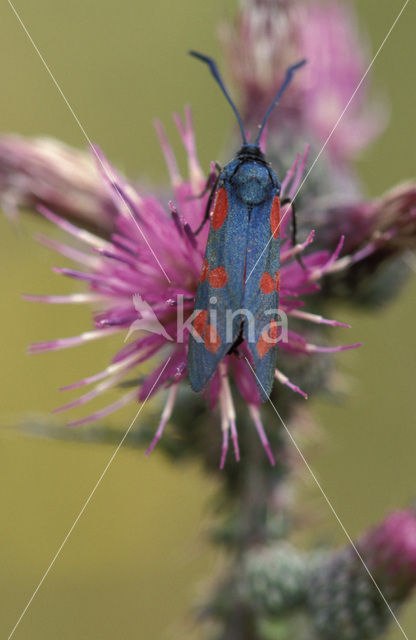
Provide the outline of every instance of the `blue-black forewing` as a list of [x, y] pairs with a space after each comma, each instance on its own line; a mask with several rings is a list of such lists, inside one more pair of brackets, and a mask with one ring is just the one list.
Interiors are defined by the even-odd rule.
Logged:
[[[238, 313], [232, 318], [233, 313], [241, 308], [244, 288], [244, 278], [249, 218], [248, 210], [236, 196], [228, 181], [226, 169], [220, 179], [213, 212], [211, 216], [210, 229], [200, 281], [196, 297], [193, 325], [193, 330], [190, 334], [188, 356], [188, 370], [191, 386], [196, 391], [202, 390], [214, 373], [220, 361], [224, 358], [238, 336], [241, 324], [241, 317]], [[197, 340], [195, 336], [201, 336], [202, 340]]]
[[243, 306], [253, 314], [254, 321], [250, 322], [248, 317], [244, 325], [244, 336], [253, 359], [255, 371], [258, 378], [257, 383], [263, 400], [267, 399], [272, 388], [276, 363], [277, 347], [278, 311], [280, 280], [280, 205], [277, 186], [262, 203], [253, 207], [250, 217], [248, 232], [246, 278], [243, 301]]

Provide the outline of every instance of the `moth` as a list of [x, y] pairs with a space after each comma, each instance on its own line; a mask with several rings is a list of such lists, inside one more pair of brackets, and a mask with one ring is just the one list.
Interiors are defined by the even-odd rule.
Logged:
[[305, 64], [304, 59], [288, 68], [283, 82], [265, 115], [254, 143], [248, 143], [240, 115], [224, 84], [214, 60], [195, 51], [189, 53], [207, 64], [213, 76], [233, 109], [242, 135], [243, 143], [235, 158], [221, 170], [210, 195], [204, 218], [196, 234], [210, 218], [210, 229], [196, 297], [188, 349], [188, 370], [191, 387], [196, 391], [201, 391], [213, 376], [219, 364], [226, 355], [237, 351], [243, 340], [250, 353], [261, 398], [266, 401], [272, 389], [277, 354], [278, 332], [278, 310], [280, 283], [280, 223], [281, 207], [280, 196], [281, 186], [276, 174], [260, 148], [260, 139], [271, 112], [290, 83], [295, 72]]

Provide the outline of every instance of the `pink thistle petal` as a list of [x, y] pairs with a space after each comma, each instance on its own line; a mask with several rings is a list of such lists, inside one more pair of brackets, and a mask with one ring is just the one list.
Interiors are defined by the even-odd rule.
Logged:
[[155, 393], [166, 383], [172, 380], [178, 383], [186, 374], [186, 365], [183, 369], [183, 365], [186, 360], [186, 357], [183, 349], [177, 348], [169, 357], [163, 361], [161, 365], [156, 368], [144, 381], [139, 392], [139, 400], [149, 397]]
[[308, 343], [301, 335], [289, 330], [288, 333], [288, 342], [281, 342], [281, 346], [293, 352], [309, 354], [312, 353], [329, 353], [347, 350], [362, 346], [361, 342], [352, 344], [332, 347], [333, 346], [321, 346]]
[[94, 413], [89, 416], [76, 420], [67, 423], [67, 426], [71, 427], [78, 426], [91, 422], [95, 421], [107, 416], [121, 408], [129, 403], [134, 400], [137, 396], [137, 391], [133, 390], [122, 396], [120, 399], [101, 410]]
[[137, 353], [141, 361], [148, 359], [153, 355], [155, 349], [158, 350], [166, 344], [166, 340], [161, 335], [155, 334], [149, 334], [127, 344], [119, 350], [113, 358], [111, 362], [117, 363], [129, 356], [133, 353]]
[[253, 383], [253, 374], [245, 358], [248, 358], [251, 362], [252, 358], [245, 342], [238, 348], [245, 357], [241, 359], [233, 358], [231, 360], [235, 383], [240, 394], [244, 398], [248, 404], [259, 405], [261, 404], [260, 394], [257, 385]]
[[351, 328], [351, 325], [333, 320], [325, 318], [320, 315], [310, 313], [295, 309], [290, 312], [291, 316], [311, 322], [317, 324], [321, 324], [339, 327], [347, 328]]
[[285, 203], [281, 208], [281, 217], [277, 229], [280, 229], [280, 236], [283, 237], [286, 235], [286, 231], [291, 217], [293, 214], [293, 208], [292, 203]]
[[93, 144], [91, 148], [97, 163], [97, 167], [101, 174], [105, 182], [111, 190], [114, 205], [118, 210], [119, 216], [133, 221], [138, 229], [141, 230], [136, 220], [141, 218], [137, 207], [144, 201], [137, 190], [132, 188], [123, 178], [120, 174], [110, 162], [104, 153], [98, 145]]
[[40, 214], [59, 227], [71, 235], [92, 246], [105, 248], [103, 247], [111, 248], [111, 244], [94, 234], [83, 229], [81, 229], [71, 223], [67, 220], [62, 218], [42, 205], [39, 205], [37, 209]]
[[305, 150], [301, 160], [296, 168], [296, 173], [290, 188], [288, 195], [291, 201], [296, 198], [296, 196], [300, 189], [302, 184], [302, 179], [305, 169], [310, 149], [310, 144], [308, 144]]
[[281, 185], [281, 191], [282, 197], [287, 197], [286, 191], [287, 191], [289, 183], [291, 182], [295, 173], [296, 169], [301, 157], [301, 156], [299, 152], [296, 156], [295, 160], [292, 165], [287, 172], [285, 177]]
[[138, 316], [136, 312], [132, 310], [131, 312], [124, 315], [125, 316], [97, 317], [95, 320], [95, 326], [98, 328], [116, 326], [126, 328], [130, 327], [130, 331], [132, 329], [134, 321], [136, 321]]
[[341, 237], [336, 248], [327, 264], [325, 265], [324, 269], [327, 270], [338, 258], [340, 254], [344, 244], [345, 238], [345, 236], [341, 236]]
[[254, 405], [249, 405], [249, 410], [256, 428], [258, 434], [262, 445], [265, 450], [271, 465], [271, 466], [275, 466], [275, 460], [266, 434], [263, 425], [261, 421], [260, 414], [258, 407]]
[[169, 391], [167, 400], [161, 416], [161, 420], [158, 427], [155, 435], [150, 445], [146, 451], [145, 455], [148, 456], [152, 451], [162, 437], [164, 429], [172, 414], [175, 403], [178, 390], [179, 384], [173, 385]]
[[[228, 368], [227, 363], [221, 362], [218, 369], [221, 381], [220, 400], [221, 415], [222, 429], [223, 433], [227, 432], [231, 430], [232, 441], [236, 460], [239, 461], [240, 454], [239, 453], [238, 438], [235, 419], [236, 417], [228, 376]], [[227, 436], [227, 447], [228, 445], [228, 434]]]
[[94, 293], [73, 293], [75, 294], [63, 295], [39, 295], [23, 294], [22, 298], [27, 301], [31, 302], [53, 304], [79, 304], [101, 302], [109, 299], [108, 296]]
[[106, 258], [120, 262], [134, 269], [137, 267], [137, 258], [127, 255], [123, 252], [122, 254], [111, 251], [104, 249], [97, 248], [93, 250], [100, 255]]
[[321, 353], [333, 353], [346, 350], [357, 348], [362, 346], [363, 342], [359, 342], [349, 345], [344, 345], [331, 347], [323, 346], [318, 346], [313, 344], [307, 343], [305, 345], [305, 352], [308, 353], [320, 352]]
[[42, 234], [37, 233], [34, 238], [44, 246], [74, 261], [84, 265], [91, 269], [97, 269], [100, 265], [100, 261], [94, 256], [86, 254], [72, 247], [63, 244]]
[[97, 382], [102, 379], [115, 374], [122, 370], [128, 369], [133, 363], [137, 365], [139, 361], [139, 357], [137, 353], [133, 353], [131, 356], [119, 362], [111, 364], [107, 368], [102, 371], [98, 373], [71, 384], [61, 387], [60, 390], [64, 391], [82, 387]]
[[86, 272], [60, 267], [53, 267], [52, 269], [55, 273], [79, 280], [104, 285], [106, 289], [113, 288], [113, 295], [118, 289], [120, 293], [131, 293], [131, 287], [128, 283], [124, 282], [119, 278], [115, 280], [111, 278], [106, 274], [100, 274]]
[[105, 282], [105, 275], [98, 275], [94, 273], [88, 272], [84, 272], [64, 267], [52, 267], [52, 271], [58, 274], [77, 279], [82, 280], [89, 282]]
[[131, 286], [119, 278], [115, 279], [104, 273], [101, 275], [85, 272], [59, 267], [53, 267], [52, 271], [58, 274], [68, 277], [87, 282], [92, 284], [91, 286], [103, 289], [103, 293], [112, 294], [113, 299], [118, 297], [116, 296], [127, 295], [131, 293]]
[[281, 186], [281, 190], [282, 198], [288, 198], [292, 200], [296, 197], [305, 169], [310, 149], [310, 145], [308, 143], [302, 156], [299, 152], [297, 155], [294, 162], [286, 174]]
[[189, 169], [190, 181], [194, 192], [198, 193], [203, 186], [205, 181], [200, 166], [197, 154], [192, 118], [192, 112], [191, 108], [188, 104], [185, 108], [185, 126], [182, 122], [178, 114], [174, 113], [173, 117], [183, 142], [185, 149], [187, 153]]
[[123, 370], [122, 372], [115, 376], [104, 381], [99, 384], [93, 389], [87, 393], [62, 406], [58, 407], [53, 410], [54, 413], [61, 413], [76, 407], [81, 406], [89, 402], [94, 399], [101, 394], [107, 391], [119, 382], [124, 377], [125, 373]]
[[348, 268], [354, 264], [366, 258], [373, 253], [376, 249], [380, 247], [380, 242], [374, 242], [369, 244], [362, 249], [351, 255], [345, 256], [335, 261], [326, 271], [326, 273], [336, 273], [343, 270]]
[[299, 191], [301, 187], [302, 182], [302, 178], [304, 174], [310, 150], [310, 144], [307, 144], [302, 159], [297, 168], [295, 177], [289, 193], [289, 196], [291, 200], [296, 198], [296, 196]]
[[228, 446], [229, 432], [228, 428], [222, 431], [223, 436], [222, 443], [221, 455], [219, 468], [223, 471], [225, 464], [228, 451]]
[[65, 349], [98, 339], [107, 337], [116, 333], [120, 330], [117, 329], [108, 329], [104, 330], [100, 330], [85, 332], [77, 336], [49, 341], [43, 342], [33, 343], [29, 346], [28, 351], [30, 353], [37, 353], [49, 351]]
[[[220, 469], [224, 468], [228, 447], [230, 427], [234, 429], [234, 436], [233, 440], [234, 448], [236, 445], [235, 410], [232, 401], [231, 393], [229, 385], [227, 370], [228, 368], [226, 362], [221, 362], [218, 368], [221, 386], [219, 395], [221, 420], [221, 428], [223, 436], [221, 457], [220, 464]], [[237, 450], [235, 447], [234, 449], [236, 457], [239, 456], [238, 443], [237, 444]], [[234, 421], [234, 427], [231, 426]]]
[[323, 266], [316, 269], [310, 274], [309, 279], [311, 280], [315, 280], [319, 279], [326, 273], [330, 270], [332, 266], [337, 260], [344, 244], [345, 237], [342, 235], [335, 250], [332, 254], [327, 262]]
[[143, 200], [136, 191], [134, 194], [136, 202], [129, 194], [128, 190], [132, 192], [132, 188], [127, 182], [125, 187], [121, 184], [121, 178], [118, 180], [112, 180], [111, 186], [117, 196], [125, 206], [122, 207], [122, 211], [126, 218], [132, 220], [139, 228], [138, 221], [142, 224], [146, 224], [146, 221], [140, 213], [139, 207], [143, 202]]
[[289, 260], [293, 258], [297, 255], [303, 252], [306, 247], [310, 245], [313, 241], [315, 236], [315, 232], [316, 231], [312, 230], [304, 242], [296, 245], [290, 249], [281, 253], [281, 261], [282, 265]]
[[154, 120], [154, 127], [156, 131], [163, 154], [165, 158], [166, 164], [169, 172], [172, 185], [174, 187], [178, 186], [182, 181], [174, 153], [166, 135], [165, 129], [162, 124], [159, 120]]
[[296, 393], [300, 394], [304, 399], [308, 399], [308, 396], [306, 392], [305, 392], [299, 387], [290, 381], [291, 380], [280, 371], [281, 370], [276, 369], [275, 372], [275, 378], [282, 384], [286, 386]]
[[85, 404], [105, 392], [119, 383], [123, 379], [126, 374], [137, 366], [137, 357], [131, 358], [123, 362], [123, 366], [117, 365], [112, 365], [112, 374], [108, 374], [108, 372], [111, 367], [108, 367], [105, 371], [107, 379], [101, 382], [93, 389], [87, 393], [64, 405], [54, 409], [54, 413], [60, 413]]
[[136, 256], [137, 252], [137, 248], [135, 244], [131, 239], [116, 233], [112, 234], [112, 242], [115, 246], [120, 248], [125, 251], [134, 256]]
[[351, 255], [345, 256], [333, 262], [333, 264], [327, 269], [326, 273], [333, 273], [338, 272], [368, 257], [389, 241], [394, 238], [397, 232], [397, 228], [393, 228], [383, 233], [378, 233], [372, 242], [370, 242], [364, 247]]
[[92, 143], [90, 148], [94, 159], [100, 172], [106, 183], [110, 184], [110, 185], [116, 181], [120, 181], [121, 177], [119, 173], [111, 163], [108, 159], [104, 152], [98, 144]]
[[238, 440], [238, 435], [236, 427], [236, 423], [235, 420], [230, 420], [230, 424], [231, 436], [233, 444], [234, 453], [236, 461], [239, 462], [240, 460], [240, 454]]

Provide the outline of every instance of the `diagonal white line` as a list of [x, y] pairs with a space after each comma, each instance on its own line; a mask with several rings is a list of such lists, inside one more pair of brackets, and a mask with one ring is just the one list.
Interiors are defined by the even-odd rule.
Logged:
[[[350, 544], [385, 604], [398, 627], [405, 639], [409, 639], [395, 614], [368, 567], [354, 542], [337, 513], [332, 503], [306, 459], [300, 448], [291, 433], [278, 411], [270, 397], [267, 398], [279, 419], [287, 434], [317, 486], [322, 495]], [[250, 368], [258, 383], [265, 393], [264, 388], [260, 381], [247, 357], [246, 360]]]
[[[11, 0], [7, 0], [10, 7], [15, 15], [26, 35], [36, 52], [57, 89], [89, 145], [110, 182], [114, 182], [113, 178], [102, 161], [99, 155], [95, 149], [90, 138], [85, 130], [78, 117], [65, 95], [61, 87], [54, 76], [51, 70], [18, 13]], [[129, 205], [121, 193], [116, 189], [117, 194], [126, 207], [133, 221], [153, 256], [168, 282], [170, 283], [171, 281], [160, 262], [135, 217]]]
[[134, 417], [115, 450], [111, 456], [80, 511], [56, 552], [53, 558], [23, 610], [16, 623], [10, 633], [7, 640], [11, 639], [46, 578], [56, 561], [66, 543], [94, 495], [96, 491], [123, 444], [133, 426], [145, 405], [152, 392], [172, 357], [169, 357], [141, 406]]
[[[356, 95], [385, 45], [392, 32], [408, 4], [410, 0], [406, 0], [403, 6], [391, 26], [366, 70], [361, 79], [328, 136], [312, 164], [299, 186], [292, 200], [294, 202], [296, 198], [327, 146], [331, 138]], [[290, 206], [288, 206], [276, 229], [270, 237], [268, 241], [245, 281], [246, 284], [271, 241], [274, 234], [280, 226], [290, 209]]]

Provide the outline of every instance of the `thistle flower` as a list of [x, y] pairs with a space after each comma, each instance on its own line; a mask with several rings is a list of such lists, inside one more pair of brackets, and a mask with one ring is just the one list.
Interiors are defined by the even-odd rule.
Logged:
[[[81, 251], [42, 236], [41, 241], [49, 247], [82, 265], [82, 269], [54, 268], [58, 273], [87, 283], [88, 291], [68, 296], [26, 296], [28, 300], [52, 303], [91, 303], [100, 307], [94, 316], [94, 329], [78, 336], [33, 344], [30, 349], [31, 353], [63, 349], [117, 333], [124, 338], [130, 328], [142, 330], [128, 344], [122, 347], [105, 370], [88, 376], [63, 388], [72, 389], [95, 384], [92, 390], [57, 410], [62, 411], [83, 405], [118, 384], [141, 364], [158, 353], [163, 360], [137, 389], [131, 389], [115, 402], [101, 410], [68, 424], [79, 425], [101, 418], [133, 400], [145, 401], [163, 387], [168, 388], [167, 399], [155, 437], [148, 450], [149, 453], [160, 438], [173, 410], [179, 385], [186, 377], [187, 342], [194, 297], [199, 280], [208, 230], [206, 226], [198, 236], [193, 233], [203, 218], [208, 196], [199, 197], [206, 183], [198, 162], [189, 108], [185, 115], [185, 124], [175, 115], [175, 120], [188, 157], [189, 177], [185, 180], [180, 177], [174, 154], [159, 123], [157, 129], [169, 171], [174, 195], [174, 203], [170, 201], [168, 213], [157, 197], [139, 192], [121, 177], [98, 149], [93, 150], [98, 158], [103, 180], [112, 189], [112, 205], [118, 210], [114, 220], [114, 231], [108, 240], [81, 229], [42, 206], [38, 209], [46, 218], [77, 239], [85, 246]], [[342, 247], [342, 237], [334, 252], [320, 251], [305, 256], [302, 267], [296, 260], [313, 240], [313, 230], [302, 244], [292, 246], [287, 236], [290, 211], [284, 211], [281, 227], [281, 253], [280, 312], [291, 318], [312, 323], [347, 326], [304, 311], [300, 296], [313, 293], [319, 289], [319, 280], [334, 267]], [[248, 360], [249, 354], [242, 344], [242, 352], [246, 360], [230, 355], [224, 359], [204, 392], [211, 408], [219, 405], [223, 435], [221, 467], [224, 465], [230, 432], [234, 444], [235, 456], [239, 458], [235, 411], [229, 380], [231, 371], [238, 391], [246, 402], [255, 427], [272, 464], [274, 460], [260, 417], [260, 398]], [[290, 354], [306, 354], [336, 351], [352, 347], [330, 347], [311, 344], [297, 331], [281, 329], [281, 348]], [[290, 198], [299, 185], [307, 159], [307, 150], [301, 158], [299, 154], [282, 183], [282, 195]], [[276, 370], [275, 379], [306, 398], [305, 393], [280, 370]], [[179, 327], [178, 317], [185, 322]]]
[[[295, 59], [305, 58], [309, 61], [301, 78], [296, 78], [270, 122], [269, 129], [289, 140], [303, 132], [308, 140], [320, 145], [325, 142], [341, 114], [362, 80], [369, 63], [368, 47], [363, 44], [363, 35], [359, 35], [355, 17], [351, 9], [337, 1], [325, 2], [316, 1], [292, 3], [269, 0], [243, 2], [234, 27], [224, 25], [220, 34], [236, 85], [241, 89], [243, 121], [256, 126], [282, 79], [286, 67]], [[379, 134], [384, 124], [385, 116], [380, 104], [369, 104], [367, 90], [362, 86], [330, 138], [327, 148], [333, 159], [343, 162], [357, 154]]]
[[113, 221], [116, 211], [112, 203], [111, 190], [101, 177], [92, 156], [68, 146], [57, 140], [46, 138], [39, 138], [31, 140], [15, 135], [2, 135], [0, 139], [0, 204], [11, 219], [16, 218], [19, 208], [34, 209], [40, 204], [45, 205], [61, 215], [94, 229], [101, 234], [109, 233], [113, 227]]
[[318, 637], [327, 640], [366, 640], [382, 633], [393, 618], [380, 592], [394, 610], [410, 593], [416, 583], [416, 517], [414, 511], [409, 509], [395, 512], [389, 515], [386, 520], [363, 536], [356, 545], [359, 552], [368, 569], [378, 586], [378, 590], [353, 548], [349, 547], [330, 554], [324, 562], [313, 572], [308, 589], [309, 608]]

